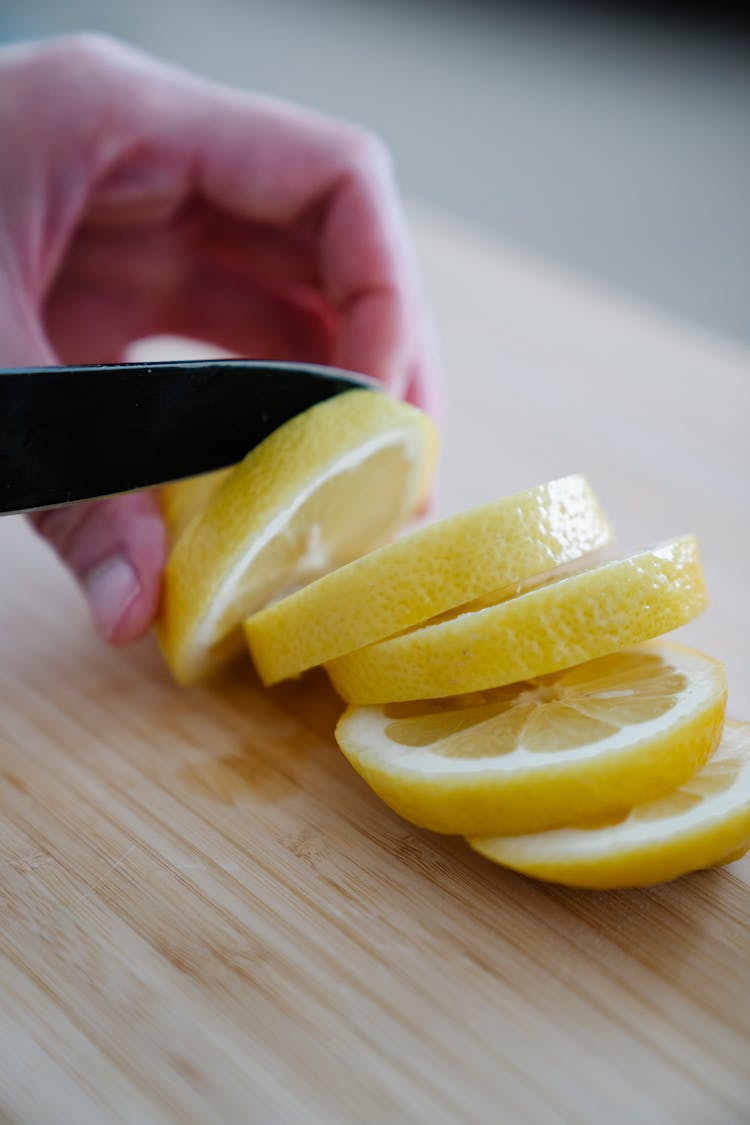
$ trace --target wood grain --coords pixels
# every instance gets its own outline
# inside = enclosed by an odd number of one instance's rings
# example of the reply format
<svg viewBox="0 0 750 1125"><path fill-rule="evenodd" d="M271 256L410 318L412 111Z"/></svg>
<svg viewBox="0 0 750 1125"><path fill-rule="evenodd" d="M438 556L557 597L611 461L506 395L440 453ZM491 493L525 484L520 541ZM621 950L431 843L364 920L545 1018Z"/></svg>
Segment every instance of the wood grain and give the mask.
<svg viewBox="0 0 750 1125"><path fill-rule="evenodd" d="M13 1123L400 1122L745 1123L750 1115L750 860L646 891L595 894L538 885L487 864L460 843L416 831L385 809L346 764L331 738L339 704L319 674L266 693L244 665L213 687L181 691L171 683L150 640L123 654L96 642L74 586L20 519L0 523L0 896L0 1114ZM572 470L587 471L620 530L624 547L694 529L702 540L713 601L706 617L683 633L728 661L733 716L750 718L750 609L747 598L750 360L722 343L655 318L422 211L416 217L426 271L442 331L450 395L441 505L447 512Z"/></svg>

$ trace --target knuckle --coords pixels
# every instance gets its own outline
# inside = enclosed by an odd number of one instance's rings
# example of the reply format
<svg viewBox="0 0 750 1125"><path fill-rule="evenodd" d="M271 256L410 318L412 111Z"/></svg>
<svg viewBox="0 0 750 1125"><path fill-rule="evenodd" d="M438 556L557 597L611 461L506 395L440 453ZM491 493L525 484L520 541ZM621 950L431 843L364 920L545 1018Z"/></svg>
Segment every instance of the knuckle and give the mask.
<svg viewBox="0 0 750 1125"><path fill-rule="evenodd" d="M74 64L97 65L108 62L122 55L126 50L125 44L105 32L95 31L84 31L62 36L49 42L47 49L64 63Z"/></svg>
<svg viewBox="0 0 750 1125"><path fill-rule="evenodd" d="M109 113L118 121L117 105L124 107L122 112L126 113L139 86L133 75L142 68L144 55L124 42L103 32L89 31L64 35L27 44L10 59L10 69L1 76L7 80L5 103L16 106L16 115L29 105L43 129L62 117L84 123L98 122Z"/></svg>
<svg viewBox="0 0 750 1125"><path fill-rule="evenodd" d="M392 166L392 160L390 150L381 136L377 133L368 129L354 126L349 128L347 135L347 156L350 163L355 168L369 171L376 169L390 173Z"/></svg>
<svg viewBox="0 0 750 1125"><path fill-rule="evenodd" d="M32 43L18 60L31 90L40 94L58 89L62 83L67 85L72 77L77 81L81 79L85 81L117 66L128 54L128 46L106 33L92 31L74 33Z"/></svg>

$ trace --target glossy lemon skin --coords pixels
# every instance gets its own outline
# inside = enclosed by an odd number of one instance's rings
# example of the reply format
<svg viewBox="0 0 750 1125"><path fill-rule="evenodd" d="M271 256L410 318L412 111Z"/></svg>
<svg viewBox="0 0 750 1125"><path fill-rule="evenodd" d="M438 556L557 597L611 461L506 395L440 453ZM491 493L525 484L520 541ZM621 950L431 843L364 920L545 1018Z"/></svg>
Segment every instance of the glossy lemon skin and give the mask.
<svg viewBox="0 0 750 1125"><path fill-rule="evenodd" d="M572 475L475 508L438 522L372 552L327 575L246 620L245 633L258 671L268 685L390 636L496 588L525 579L576 559L608 543L612 535L609 525L588 482L581 475Z"/></svg>
<svg viewBox="0 0 750 1125"><path fill-rule="evenodd" d="M707 605L707 593L696 540L691 535L557 580L517 596L416 629L329 662L326 666L334 686L348 703L375 704L442 697L482 690L554 672L659 636L692 620Z"/></svg>

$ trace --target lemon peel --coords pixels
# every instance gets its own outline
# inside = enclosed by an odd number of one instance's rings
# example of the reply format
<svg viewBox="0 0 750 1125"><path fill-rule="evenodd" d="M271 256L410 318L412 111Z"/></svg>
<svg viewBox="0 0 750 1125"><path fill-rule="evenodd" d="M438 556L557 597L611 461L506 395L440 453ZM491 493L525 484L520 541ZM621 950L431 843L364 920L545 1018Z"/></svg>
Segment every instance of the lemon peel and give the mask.
<svg viewBox="0 0 750 1125"><path fill-rule="evenodd" d="M264 682L269 685L408 628L497 587L535 575L574 560L608 543L612 534L589 483L581 475L571 475L480 506L432 524L349 563L266 608L245 622L245 631L253 659Z"/></svg>
<svg viewBox="0 0 750 1125"><path fill-rule="evenodd" d="M588 827L570 827L529 835L467 840L472 848L490 860L539 879L594 889L651 885L673 879L696 870L723 865L739 858L750 847L750 723L727 722L721 744L699 772L668 794L638 805L610 824Z"/></svg>
<svg viewBox="0 0 750 1125"><path fill-rule="evenodd" d="M707 593L695 537L688 536L539 584L519 595L514 587L403 634L338 658L325 665L336 690L350 703L371 704L434 698L497 687L575 665L658 636L690 621L707 605Z"/></svg>
<svg viewBox="0 0 750 1125"><path fill-rule="evenodd" d="M425 414L413 407L369 390L351 390L317 405L278 428L231 471L203 509L189 521L177 538L165 568L163 600L156 628L162 651L178 682L187 684L211 674L243 647L241 620L270 601L386 541L425 501L431 481L436 445L435 429Z"/></svg>
<svg viewBox="0 0 750 1125"><path fill-rule="evenodd" d="M680 645L654 642L538 679L457 698L381 706L350 706L335 729L338 744L352 765L387 804L407 820L438 832L476 837L536 832L568 823L618 813L684 782L707 760L720 738L726 702L726 673L720 661Z"/></svg>

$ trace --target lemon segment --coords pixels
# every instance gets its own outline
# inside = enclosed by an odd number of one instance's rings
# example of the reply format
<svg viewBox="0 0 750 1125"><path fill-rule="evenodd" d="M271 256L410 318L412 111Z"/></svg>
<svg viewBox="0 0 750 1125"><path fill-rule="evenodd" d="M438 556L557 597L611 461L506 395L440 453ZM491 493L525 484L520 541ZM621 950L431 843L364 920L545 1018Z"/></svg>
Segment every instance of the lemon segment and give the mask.
<svg viewBox="0 0 750 1125"><path fill-rule="evenodd" d="M610 529L589 483L581 475L572 475L481 506L440 521L358 559L273 604L244 623L252 657L265 684L270 684L397 633L488 591L564 564L606 544L612 538Z"/></svg>
<svg viewBox="0 0 750 1125"><path fill-rule="evenodd" d="M443 833L476 836L520 834L620 813L654 796L670 792L698 771L719 742L726 702L726 675L722 663L686 647L662 642L644 645L548 676L484 692L431 702L349 707L339 722L335 736L345 756L372 788L396 812L417 825Z"/></svg>
<svg viewBox="0 0 750 1125"><path fill-rule="evenodd" d="M640 804L612 823L598 826L563 828L538 834L496 838L471 838L467 841L472 848L490 860L539 879L595 889L646 886L676 878L687 873L736 860L750 848L750 723L727 722L720 746L700 771L668 795Z"/></svg>
<svg viewBox="0 0 750 1125"><path fill-rule="evenodd" d="M521 594L515 586L403 634L337 658L325 665L336 689L349 703L370 704L436 698L497 687L569 667L653 638L690 621L707 605L707 595L696 540L692 535L616 560L536 584Z"/></svg>
<svg viewBox="0 0 750 1125"><path fill-rule="evenodd" d="M423 503L429 491L436 449L435 429L426 415L415 408L370 390L352 390L317 405L277 429L232 470L202 510L187 522L174 544L165 569L163 599L156 630L164 655L179 683L190 683L213 673L244 646L240 621L271 601L388 540Z"/></svg>

